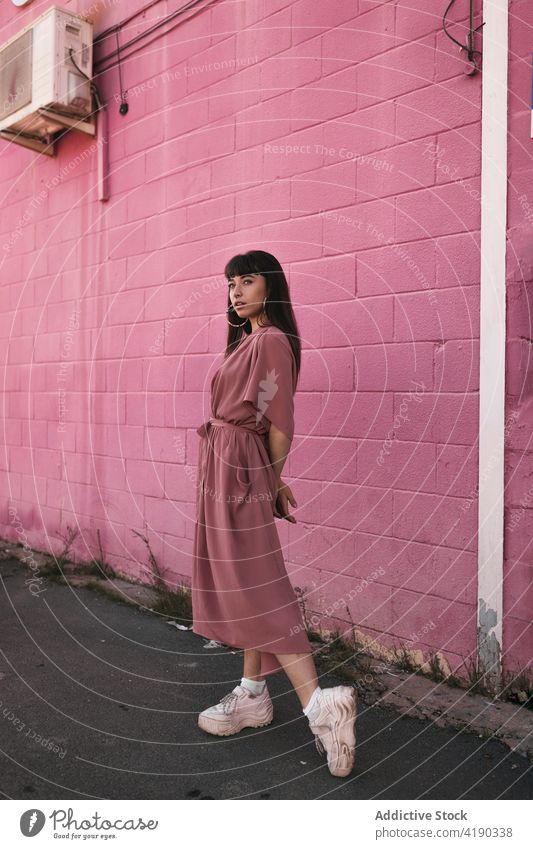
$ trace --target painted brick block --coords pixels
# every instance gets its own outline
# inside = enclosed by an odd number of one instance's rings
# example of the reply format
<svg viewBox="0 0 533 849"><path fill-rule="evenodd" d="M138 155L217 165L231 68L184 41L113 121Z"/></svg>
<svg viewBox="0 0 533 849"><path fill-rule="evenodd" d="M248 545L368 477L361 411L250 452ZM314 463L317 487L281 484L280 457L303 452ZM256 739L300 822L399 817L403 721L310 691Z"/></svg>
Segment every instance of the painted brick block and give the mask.
<svg viewBox="0 0 533 849"><path fill-rule="evenodd" d="M356 290L356 262L355 257L348 255L327 257L306 262L296 262L290 264L290 283L291 297L296 304L319 304L329 301L351 300Z"/></svg>
<svg viewBox="0 0 533 849"><path fill-rule="evenodd" d="M316 4L310 0L301 0L292 6L291 15L292 44L297 44L315 37L334 28L338 28L344 23L356 18L358 10L357 0L333 0L327 5Z"/></svg>
<svg viewBox="0 0 533 849"><path fill-rule="evenodd" d="M479 293L473 288L456 288L432 293L431 298L427 293L402 293L397 296L396 303L394 336L396 341L423 340L446 340L452 338L477 338L479 334Z"/></svg>
<svg viewBox="0 0 533 849"><path fill-rule="evenodd" d="M396 214L395 235L396 241L403 241L436 237L471 229L479 229L480 223L479 180L475 177L466 188L458 184L449 184L402 194L396 198Z"/></svg>
<svg viewBox="0 0 533 849"><path fill-rule="evenodd" d="M377 102L397 98L410 92L416 92L433 81L434 65L433 35L421 40L397 47L359 64L357 70L358 107L363 108Z"/></svg>
<svg viewBox="0 0 533 849"><path fill-rule="evenodd" d="M517 515L526 510L533 507L533 454L511 450L507 450L505 454L505 480L506 504L517 508Z"/></svg>
<svg viewBox="0 0 533 849"><path fill-rule="evenodd" d="M260 83L257 87L260 91L261 100L265 100L282 92L299 88L319 79L321 75L321 63L322 45L321 36L306 40L304 44L298 44L282 53L278 53L272 57L266 57L258 66L260 77Z"/></svg>
<svg viewBox="0 0 533 849"><path fill-rule="evenodd" d="M475 442L478 432L478 397L476 393L434 393L426 391L423 386L418 385L413 388L413 393L421 402L410 403L407 417L402 405L406 402L399 395L395 395L393 417L398 416L401 426L402 439L409 440L433 441L439 443L450 443L470 446Z"/></svg>
<svg viewBox="0 0 533 849"><path fill-rule="evenodd" d="M283 258L285 262L308 259L322 255L322 220L316 216L311 216L280 222L273 222L262 226L262 234L263 240L270 244L270 252Z"/></svg>
<svg viewBox="0 0 533 849"><path fill-rule="evenodd" d="M325 122L338 117L351 114L356 110L358 96L356 68L348 67L307 86L294 89L291 98L291 130L298 130L317 123Z"/></svg>
<svg viewBox="0 0 533 849"><path fill-rule="evenodd" d="M210 193L213 198L219 194L226 195L231 192L238 192L249 187L251 183L263 180L263 152L261 147L255 147L215 159L210 164L209 170L203 166L197 170L202 175L205 182L205 191Z"/></svg>
<svg viewBox="0 0 533 849"><path fill-rule="evenodd" d="M390 533L393 514L393 492L368 486L355 488L345 484L329 483L322 493L321 498L321 522L333 527L365 531L369 533L377 533L378 526L381 533Z"/></svg>
<svg viewBox="0 0 533 849"><path fill-rule="evenodd" d="M424 637L439 649L446 649L467 655L475 650L476 642L476 607L458 602L443 603L442 599L405 590L398 590L392 593L393 622L390 630L408 642L408 647L417 647ZM427 635L435 634L434 640Z"/></svg>
<svg viewBox="0 0 533 849"><path fill-rule="evenodd" d="M533 607L533 563L505 563L503 588L504 604L504 616L523 620L524 624L529 624L531 620L531 611Z"/></svg>
<svg viewBox="0 0 533 849"><path fill-rule="evenodd" d="M527 339L515 339L508 341L506 351L506 370L507 390L509 394L513 395L522 396L523 394L530 395L533 387L533 364L531 342Z"/></svg>
<svg viewBox="0 0 533 849"><path fill-rule="evenodd" d="M437 343L435 347L435 389L441 389L445 391L464 391L471 392L479 389L479 345L478 341L462 340L453 340L442 343Z"/></svg>
<svg viewBox="0 0 533 849"><path fill-rule="evenodd" d="M356 373L355 377L357 389L361 391L378 390L382 392L412 392L416 406L420 406L420 399L416 397L415 389L417 385L423 387L425 392L433 390L433 347L431 343L411 342L409 343L397 343L366 345L358 345L355 352Z"/></svg>
<svg viewBox="0 0 533 849"><path fill-rule="evenodd" d="M253 26L239 31L236 35L236 57L253 57L254 61L260 61L270 56L275 52L282 52L291 46L292 34L292 22L291 17L293 8L286 8L263 19Z"/></svg>
<svg viewBox="0 0 533 849"><path fill-rule="evenodd" d="M167 492L167 498L161 497L161 498L150 496L145 498L145 515L149 531L158 535L171 529L174 534L178 537L182 535L184 530L184 520L181 514L180 504L172 500L175 496Z"/></svg>
<svg viewBox="0 0 533 849"><path fill-rule="evenodd" d="M210 86L206 101L208 105L208 117L209 121L217 120L237 114L243 110L257 103L264 98L265 88L261 81L265 62L257 62L256 56L237 58L238 63L233 74L215 85ZM271 89L272 96L281 93L281 89ZM277 57L270 61L277 62Z"/></svg>
<svg viewBox="0 0 533 849"><path fill-rule="evenodd" d="M468 506L464 499L431 494L394 491L394 520L391 534L400 538L433 544L437 546L444 545L459 549L475 551L477 544L477 511L473 509L462 509Z"/></svg>
<svg viewBox="0 0 533 849"><path fill-rule="evenodd" d="M302 391L312 387L314 391L324 390L333 391L345 391L353 388L353 355L350 349L345 350L327 349L318 351L310 350L306 354L300 376L300 384Z"/></svg>
<svg viewBox="0 0 533 849"><path fill-rule="evenodd" d="M363 109L359 109L351 115L345 115L338 119L327 122L323 127L325 154L328 162L343 161L351 159L357 160L365 154L371 155L396 143L395 128L395 103L386 101Z"/></svg>
<svg viewBox="0 0 533 849"><path fill-rule="evenodd" d="M396 243L357 253L357 291L360 296L368 296L394 292L428 290L433 289L435 278L435 242L431 239L404 244Z"/></svg>
<svg viewBox="0 0 533 849"><path fill-rule="evenodd" d="M299 579L306 589L305 598L307 610L322 612L327 620L333 617L333 621L353 622L357 627L371 622L378 628L389 630L392 616L391 593L389 588L374 581L359 585L351 578L340 577L314 569L305 569L304 580Z"/></svg>
<svg viewBox="0 0 533 849"><path fill-rule="evenodd" d="M341 162L327 167L305 173L294 178L291 183L291 213L293 217L314 212L331 209L355 203L355 164L351 162Z"/></svg>
<svg viewBox="0 0 533 849"><path fill-rule="evenodd" d="M290 474L299 478L306 478L321 481L331 474L331 479L339 482L356 483L356 458L354 441L340 438L333 441L326 438L318 438L312 437L306 441L305 449L294 454L291 459Z"/></svg>
<svg viewBox="0 0 533 849"><path fill-rule="evenodd" d="M137 360L115 360L105 363L98 363L92 368L103 372L103 377L98 384L104 386L107 392L128 391L140 391L143 387L143 378L142 359ZM90 385L88 379L86 385Z"/></svg>
<svg viewBox="0 0 533 849"><path fill-rule="evenodd" d="M379 200L372 201L323 213L324 227L324 244L326 253L345 252L374 247L384 243L393 236L395 211L394 206L394 200Z"/></svg>
<svg viewBox="0 0 533 849"><path fill-rule="evenodd" d="M428 157L434 159L436 170L436 183L452 182L456 180L466 180L470 178L479 176L481 172L481 128L478 121L473 124L438 134L436 146L425 147L424 153Z"/></svg>
<svg viewBox="0 0 533 849"><path fill-rule="evenodd" d="M435 491L444 495L464 497L473 500L477 498L479 484L478 479L478 454L475 446L437 445L436 450L437 457L436 462L436 487Z"/></svg>
<svg viewBox="0 0 533 849"><path fill-rule="evenodd" d="M147 151L146 162L147 178L152 179L160 175L160 170L163 166L166 172L183 164L187 164L187 160L180 159L180 153L186 150L187 134L194 134L195 138L203 135L203 129L210 121L208 98L199 93L185 97L172 99L170 103L165 107L163 124L165 132L165 144L160 146L160 150Z"/></svg>
<svg viewBox="0 0 533 849"><path fill-rule="evenodd" d="M408 42L432 32L440 32L442 27L442 14L437 8L429 6L426 0L409 0L408 4L401 2L396 5L395 32L397 39L401 42Z"/></svg>
<svg viewBox="0 0 533 849"><path fill-rule="evenodd" d="M344 26L337 26L328 30L323 36L323 70L324 74L336 72L343 66L339 63L361 63L373 56L381 54L395 46L394 21L394 6L387 3L375 9L362 14Z"/></svg>
<svg viewBox="0 0 533 849"><path fill-rule="evenodd" d="M283 220L289 218L291 211L291 186L289 181L263 184L239 191L236 197L235 222L237 228L241 222L246 226L253 222L262 223L266 217L270 220ZM223 203L228 203L226 198Z"/></svg>
<svg viewBox="0 0 533 849"><path fill-rule="evenodd" d="M468 77L461 77L438 85L427 85L419 90L408 93L399 98L396 105L396 131L398 142L423 137L465 125L479 120L481 104L481 89L479 84Z"/></svg>
<svg viewBox="0 0 533 849"><path fill-rule="evenodd" d="M202 90L232 75L237 67L236 44L236 38L232 37L216 43L204 50L197 53L185 63L184 70L187 86L188 94Z"/></svg>
<svg viewBox="0 0 533 849"><path fill-rule="evenodd" d="M464 551L408 540L398 539L390 536L355 533L356 557L353 570L355 575L362 576L373 570L383 570L384 574L380 580L390 586L468 603L475 603L477 582L477 556L475 552Z"/></svg>
<svg viewBox="0 0 533 849"><path fill-rule="evenodd" d="M126 470L127 474L128 488L133 493L137 493L146 496L152 496L160 498L164 496L164 464L141 460L131 459L126 461Z"/></svg>
<svg viewBox="0 0 533 849"><path fill-rule="evenodd" d="M304 533L298 539L289 541L288 556L291 562L297 566L307 567L321 571L328 571L337 574L351 574L349 570L355 555L354 534L332 528L324 527L320 526L306 526ZM299 570L295 570L293 574L298 584Z"/></svg>
<svg viewBox="0 0 533 849"><path fill-rule="evenodd" d="M141 221L135 221L123 227L118 227L110 230L107 237L108 241L108 253L111 259L118 259L135 255L143 254L145 250L145 223L142 219Z"/></svg>
<svg viewBox="0 0 533 849"><path fill-rule="evenodd" d="M323 317L324 343L329 346L353 346L357 357L361 346L373 344L384 344L393 340L393 297L381 297L379 298L356 299L346 302L327 304L323 307Z"/></svg>
<svg viewBox="0 0 533 849"><path fill-rule="evenodd" d="M264 180L269 182L277 178L290 178L297 174L305 173L322 167L325 161L325 155L323 142L324 128L320 126L315 126L296 132L285 132L288 128L283 124L283 134L272 141L265 142L262 146Z"/></svg>
<svg viewBox="0 0 533 849"><path fill-rule="evenodd" d="M367 392L357 391L356 393L350 392L329 392L321 399L320 416L314 420L314 433L332 436L344 436L365 438L371 428L373 436L384 438L390 429L393 416L393 397L378 391Z"/></svg>
<svg viewBox="0 0 533 849"><path fill-rule="evenodd" d="M420 146L417 142L413 142L391 148L384 151L381 157L360 157L357 161L357 184L358 200L364 201L376 197L383 197L434 185L434 165L430 158L420 154Z"/></svg>
<svg viewBox="0 0 533 849"><path fill-rule="evenodd" d="M475 229L467 233L459 233L437 239L436 244L436 284L440 289L454 286L462 286L480 285L480 243L479 232Z"/></svg>
<svg viewBox="0 0 533 849"><path fill-rule="evenodd" d="M392 428L388 439L381 441L369 438L360 442L357 452L357 475L358 483L365 486L374 486L389 489L399 489L435 493L435 446L431 444L407 443L394 438Z"/></svg>
<svg viewBox="0 0 533 849"><path fill-rule="evenodd" d="M152 392L149 399L145 392L135 393L129 392L126 397L125 401L126 407L126 421L128 425L145 426L148 424L155 425L163 421L165 409L165 398L164 394L156 394Z"/></svg>
<svg viewBox="0 0 533 849"><path fill-rule="evenodd" d="M189 239L194 240L233 231L235 226L235 218L234 197L229 198L219 198L196 203L187 208L187 234Z"/></svg>
<svg viewBox="0 0 533 849"><path fill-rule="evenodd" d="M530 622L526 623L522 620L511 616L503 618L503 645L502 652L504 656L503 660L505 668L511 672L516 674L523 670L530 676L532 671L531 656L531 647L533 644L533 626Z"/></svg>

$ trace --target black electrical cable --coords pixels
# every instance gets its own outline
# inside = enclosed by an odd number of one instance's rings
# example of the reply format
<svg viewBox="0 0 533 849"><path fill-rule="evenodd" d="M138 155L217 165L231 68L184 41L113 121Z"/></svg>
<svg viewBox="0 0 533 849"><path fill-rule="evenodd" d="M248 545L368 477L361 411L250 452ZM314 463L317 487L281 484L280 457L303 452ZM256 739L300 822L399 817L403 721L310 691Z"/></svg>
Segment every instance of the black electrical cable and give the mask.
<svg viewBox="0 0 533 849"><path fill-rule="evenodd" d="M94 43L95 46L101 41L113 33L122 29L133 20L162 1L163 0L151 0L151 2L146 4L145 6L139 9L127 18L109 28L96 36Z"/></svg>
<svg viewBox="0 0 533 849"><path fill-rule="evenodd" d="M91 93L95 100L96 104L96 109L90 113L90 117L96 112L97 112L105 105L100 95L96 84L77 64L74 59L74 53L73 48L69 47L69 57L75 68L85 79L89 81Z"/></svg>
<svg viewBox="0 0 533 849"><path fill-rule="evenodd" d="M202 3L203 5L194 14L214 4L217 0L208 0L207 4L204 0L191 0L189 2L133 38L121 47L122 51L126 50L134 45L141 40L145 40L147 37L186 12L194 9ZM94 61L94 67L100 67L100 65L113 59L119 54L116 50ZM127 21L123 21L104 33L97 36L95 43L102 40L103 36L117 30L121 29ZM120 59L115 63L108 65L98 72L101 73L114 67L120 62ZM128 59L144 46L143 45L135 50L131 50L125 58ZM181 23L179 20L174 26L169 28L166 32L169 32ZM128 20L136 16L131 16Z"/></svg>
<svg viewBox="0 0 533 849"><path fill-rule="evenodd" d="M127 92L123 88L122 77L122 69L120 51L119 36L119 32L118 28L115 32L116 36L117 46L118 63L119 75L119 80L121 103L119 108L120 114L124 115L128 113L129 106L126 100L126 96Z"/></svg>
<svg viewBox="0 0 533 849"><path fill-rule="evenodd" d="M473 0L470 0L469 17L469 30L467 44L466 46L453 37L448 31L446 27L446 19L449 12L457 0L450 0L449 4L444 13L442 21L442 26L445 33L449 39L459 46L462 50L466 50L469 62L472 62L476 69L480 71L480 69L474 57L477 55L482 56L481 52L473 49L473 41L474 33L481 29L484 25L484 22L479 26L473 30Z"/></svg>

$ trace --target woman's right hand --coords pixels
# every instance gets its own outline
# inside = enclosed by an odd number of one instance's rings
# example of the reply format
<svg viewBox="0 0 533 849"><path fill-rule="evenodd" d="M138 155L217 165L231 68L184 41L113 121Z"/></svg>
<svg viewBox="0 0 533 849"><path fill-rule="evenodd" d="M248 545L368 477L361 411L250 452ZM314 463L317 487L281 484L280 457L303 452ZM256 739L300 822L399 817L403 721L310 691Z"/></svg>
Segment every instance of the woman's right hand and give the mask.
<svg viewBox="0 0 533 849"><path fill-rule="evenodd" d="M277 489L277 495L274 510L274 516L277 518L282 518L292 523L296 523L297 521L295 517L288 512L288 508L289 502L293 507L297 507L297 503L289 486L280 479Z"/></svg>

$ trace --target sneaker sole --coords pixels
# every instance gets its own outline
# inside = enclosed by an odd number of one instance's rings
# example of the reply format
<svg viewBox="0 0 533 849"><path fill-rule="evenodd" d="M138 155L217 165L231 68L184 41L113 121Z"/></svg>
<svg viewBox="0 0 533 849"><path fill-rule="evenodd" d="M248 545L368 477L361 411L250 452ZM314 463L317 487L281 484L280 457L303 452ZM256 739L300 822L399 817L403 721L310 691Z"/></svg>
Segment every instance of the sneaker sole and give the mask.
<svg viewBox="0 0 533 849"><path fill-rule="evenodd" d="M213 735L220 736L230 736L235 734L248 727L253 728L263 727L272 723L273 715L265 721L257 723L253 723L242 721L236 726L233 727L228 730L221 730L220 724L215 720L205 717L199 716L198 721L198 726L203 730Z"/></svg>

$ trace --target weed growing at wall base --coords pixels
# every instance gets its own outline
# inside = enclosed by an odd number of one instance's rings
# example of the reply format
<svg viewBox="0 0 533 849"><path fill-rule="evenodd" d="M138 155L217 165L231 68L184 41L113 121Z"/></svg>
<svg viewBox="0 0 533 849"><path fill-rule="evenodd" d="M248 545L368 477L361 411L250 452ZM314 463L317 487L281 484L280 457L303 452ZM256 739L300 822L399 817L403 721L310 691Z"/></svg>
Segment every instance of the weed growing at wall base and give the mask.
<svg viewBox="0 0 533 849"><path fill-rule="evenodd" d="M39 567L34 558L32 550L28 543L25 530L19 518L16 508L9 504L8 509L9 519L15 530L19 539L19 543L27 553L27 556L20 558L21 562L27 563L33 572L32 576L25 580L25 584L29 586L30 593L35 596L39 595L46 590L45 582L42 576L38 575Z"/></svg>
<svg viewBox="0 0 533 849"><path fill-rule="evenodd" d="M319 614L314 614L311 618L306 621L305 625L297 625L292 627L290 631L291 635L310 628L317 628L323 616L330 617L334 612L340 609L344 610L348 608L348 602L355 598L373 582L385 575L385 570L381 565L379 567L352 587L347 594L345 594L326 606ZM313 589L317 589L314 581L314 585Z"/></svg>
<svg viewBox="0 0 533 849"><path fill-rule="evenodd" d="M416 632L411 633L408 642L414 643L418 642L427 634L431 631L433 631L436 627L435 623L431 620L426 623Z"/></svg>

